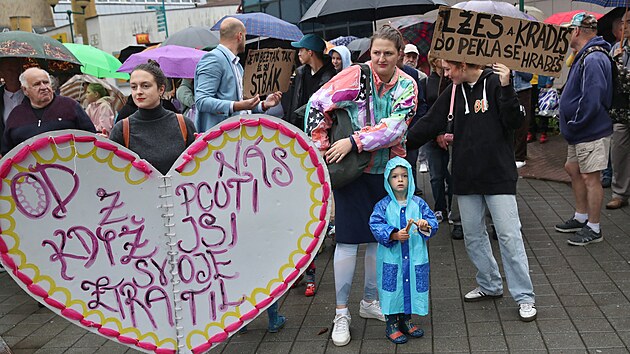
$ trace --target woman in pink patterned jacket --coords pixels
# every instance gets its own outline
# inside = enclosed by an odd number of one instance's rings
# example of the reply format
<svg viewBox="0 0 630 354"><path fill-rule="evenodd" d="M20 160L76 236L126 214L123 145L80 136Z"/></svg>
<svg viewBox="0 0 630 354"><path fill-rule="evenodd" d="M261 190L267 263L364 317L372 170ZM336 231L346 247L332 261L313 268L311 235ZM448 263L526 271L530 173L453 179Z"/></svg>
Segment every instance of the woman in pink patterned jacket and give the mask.
<svg viewBox="0 0 630 354"><path fill-rule="evenodd" d="M415 81L396 67L404 46L403 38L398 31L386 25L373 35L371 42L370 78L371 88L370 102L371 122L367 122L365 90L361 87L367 78L363 78L360 66L350 66L338 74L311 97L307 106L306 132L310 134L314 143L325 156L328 163L337 163L352 151L371 152L371 161L359 178L345 186L334 190L335 210L336 245L334 264L337 308L332 335L333 343L339 347L350 342L350 315L347 304L356 263L356 257L359 244L367 244L365 259L365 285L359 313L361 317L385 321L377 297L376 274L376 254L377 244L369 228L369 219L375 204L387 194L384 188L384 172L387 161L394 156L404 157L406 152L403 143L409 122L415 113L418 89ZM349 113L355 132L346 139L342 139L331 145L328 139L328 131L332 124L332 111L343 108Z"/></svg>

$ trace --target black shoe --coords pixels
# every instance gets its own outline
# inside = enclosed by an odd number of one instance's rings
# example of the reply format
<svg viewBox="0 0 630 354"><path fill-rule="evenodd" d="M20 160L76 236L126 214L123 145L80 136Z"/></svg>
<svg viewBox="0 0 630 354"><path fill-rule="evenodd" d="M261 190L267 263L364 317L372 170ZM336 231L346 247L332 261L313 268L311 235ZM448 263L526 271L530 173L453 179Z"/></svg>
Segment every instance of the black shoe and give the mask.
<svg viewBox="0 0 630 354"><path fill-rule="evenodd" d="M453 230L452 228L451 235L452 239L456 240L460 240L464 239L464 235L462 225L453 225Z"/></svg>
<svg viewBox="0 0 630 354"><path fill-rule="evenodd" d="M612 179L610 178L604 178L601 180L601 184L603 188L610 188L611 186Z"/></svg>
<svg viewBox="0 0 630 354"><path fill-rule="evenodd" d="M585 227L587 223L586 221L582 223L578 221L573 218L571 218L563 223L555 225L555 230L559 232L566 233L578 232L579 231L584 227Z"/></svg>
<svg viewBox="0 0 630 354"><path fill-rule="evenodd" d="M576 246L584 246L591 243L595 243L603 241L603 237L601 231L597 233L588 226L585 226L566 241L568 244Z"/></svg>

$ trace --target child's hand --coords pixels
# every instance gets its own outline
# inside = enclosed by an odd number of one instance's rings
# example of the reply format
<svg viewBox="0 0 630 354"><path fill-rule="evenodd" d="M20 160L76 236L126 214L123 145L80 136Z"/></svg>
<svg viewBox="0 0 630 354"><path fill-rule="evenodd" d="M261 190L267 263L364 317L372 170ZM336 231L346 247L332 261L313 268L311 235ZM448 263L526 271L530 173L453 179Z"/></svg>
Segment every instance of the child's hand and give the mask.
<svg viewBox="0 0 630 354"><path fill-rule="evenodd" d="M405 228L406 229L399 230L399 231L392 234L391 237L392 240L396 240L402 242L404 242L409 239L409 230L411 226L413 223L411 219L410 221Z"/></svg>
<svg viewBox="0 0 630 354"><path fill-rule="evenodd" d="M421 219L417 221L416 220L416 224L419 229L423 231L428 231L431 229L429 225L427 220Z"/></svg>
<svg viewBox="0 0 630 354"><path fill-rule="evenodd" d="M404 228L403 230L399 230L399 231L392 234L391 238L392 240L396 240L402 242L404 242L409 239L409 235L407 231Z"/></svg>

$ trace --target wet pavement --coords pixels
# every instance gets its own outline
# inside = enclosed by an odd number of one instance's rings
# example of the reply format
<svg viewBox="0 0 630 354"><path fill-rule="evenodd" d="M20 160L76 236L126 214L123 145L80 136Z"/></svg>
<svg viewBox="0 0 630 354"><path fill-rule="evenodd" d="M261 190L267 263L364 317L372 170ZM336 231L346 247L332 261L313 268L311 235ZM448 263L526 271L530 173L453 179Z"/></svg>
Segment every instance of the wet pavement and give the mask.
<svg viewBox="0 0 630 354"><path fill-rule="evenodd" d="M441 223L439 232L429 243L431 271L431 308L429 316L416 318L417 324L426 331L423 338L410 340L407 344L395 346L384 337L384 323L360 318L358 312L363 282L363 259L359 259L349 305L352 316L350 345L335 347L330 338L335 301L332 256L334 248L330 239L326 241L326 247L316 261L318 292L314 297L304 297L304 283L292 290L280 300L280 312L288 318L285 328L276 334L266 333L266 314L249 324L249 333L235 335L226 343L214 349L215 353L400 353L487 352L629 353L630 344L630 208L603 210L601 224L605 241L584 247L569 246L566 242L567 235L554 232L554 225L566 219L574 212L572 192L562 169L567 144L559 137L554 137L546 144L530 143L528 164L519 172L527 178L519 179L517 196L524 239L537 301L538 319L528 323L519 321L515 303L506 290L503 298L475 303L465 303L461 296L475 287L475 271L465 252L464 242L450 239L448 222ZM0 278L0 334L14 353L137 353L135 351L84 330L42 308L19 288L4 272ZM427 199L432 204L428 174L422 174L420 183ZM495 254L498 258L497 241L492 241ZM610 196L610 189L605 189L605 202Z"/></svg>

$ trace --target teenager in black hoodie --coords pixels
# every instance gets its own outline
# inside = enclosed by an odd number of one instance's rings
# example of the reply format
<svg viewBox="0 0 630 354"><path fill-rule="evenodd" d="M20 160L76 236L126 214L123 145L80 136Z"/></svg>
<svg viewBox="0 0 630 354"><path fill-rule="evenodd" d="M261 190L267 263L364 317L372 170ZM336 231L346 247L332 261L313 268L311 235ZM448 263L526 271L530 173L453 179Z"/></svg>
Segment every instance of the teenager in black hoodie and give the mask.
<svg viewBox="0 0 630 354"><path fill-rule="evenodd" d="M477 282L479 286L465 295L464 300L468 302L500 297L503 293L501 275L492 251L485 224L485 209L489 209L497 231L508 287L512 296L519 305L519 318L524 321L533 321L536 317L535 299L526 255L520 230L520 223L515 195L518 174L514 162L513 131L522 125L524 118L516 93L510 82L510 71L505 65L495 64L490 68L469 64L442 60L444 75L454 81L437 100L428 113L408 131L407 147L412 149L421 146L446 130L448 117L452 105L454 139L451 143L453 147L452 173L454 192L458 199L468 256L478 269ZM450 100L454 93L454 101Z"/></svg>

